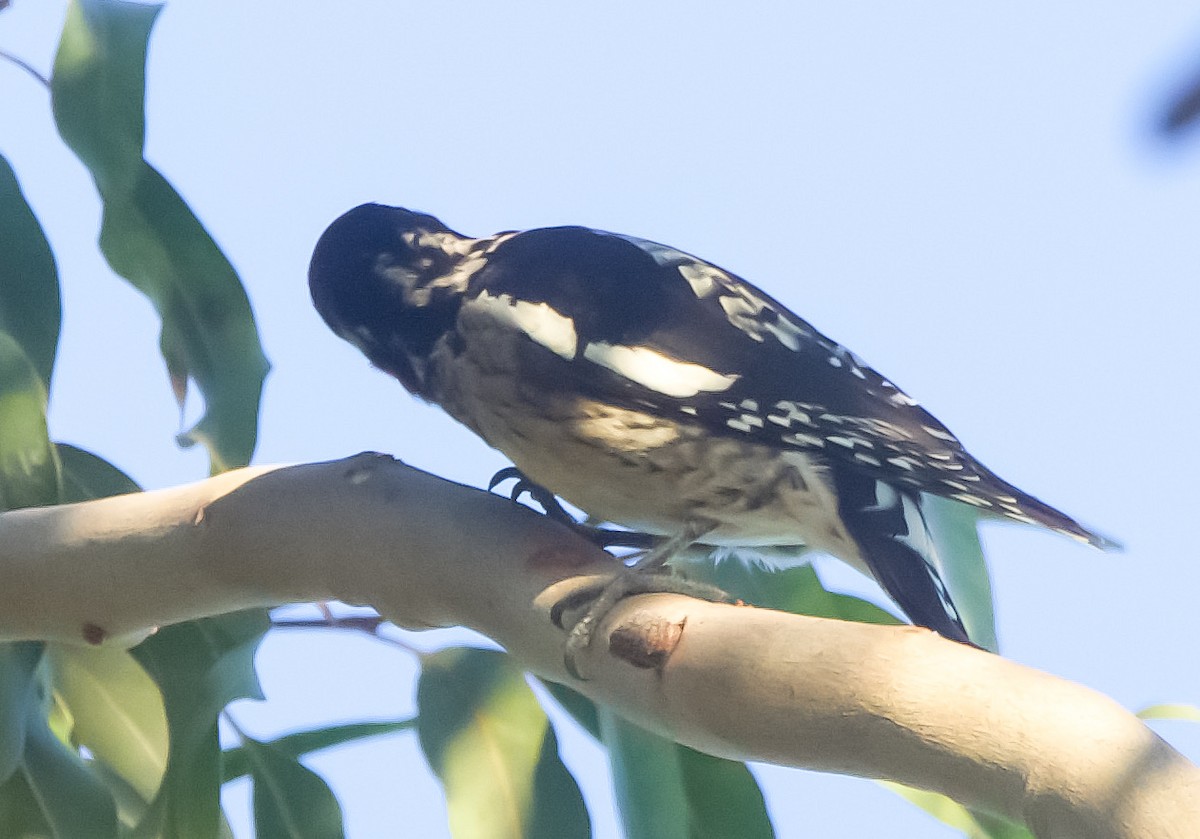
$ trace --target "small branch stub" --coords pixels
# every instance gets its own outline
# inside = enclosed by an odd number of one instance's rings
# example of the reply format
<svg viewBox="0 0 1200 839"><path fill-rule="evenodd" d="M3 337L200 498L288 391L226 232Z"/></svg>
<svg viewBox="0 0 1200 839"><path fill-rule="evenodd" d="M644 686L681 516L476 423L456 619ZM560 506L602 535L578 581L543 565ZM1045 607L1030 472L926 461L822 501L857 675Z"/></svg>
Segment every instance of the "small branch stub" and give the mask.
<svg viewBox="0 0 1200 839"><path fill-rule="evenodd" d="M609 637L609 653L637 668L661 671L681 640L686 623L686 618L675 621L665 620L652 612L639 611L615 628Z"/></svg>

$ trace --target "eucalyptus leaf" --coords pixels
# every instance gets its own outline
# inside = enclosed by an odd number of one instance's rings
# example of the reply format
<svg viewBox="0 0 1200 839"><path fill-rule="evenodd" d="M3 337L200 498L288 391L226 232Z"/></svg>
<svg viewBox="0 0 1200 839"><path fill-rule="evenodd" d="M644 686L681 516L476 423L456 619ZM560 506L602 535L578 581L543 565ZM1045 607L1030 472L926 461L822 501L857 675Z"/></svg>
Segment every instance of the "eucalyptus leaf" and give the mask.
<svg viewBox="0 0 1200 839"><path fill-rule="evenodd" d="M57 270L51 249L39 222L26 201L9 162L0 154L0 255L0 329L9 333L23 349L40 376L44 388L48 389L55 359L61 322L61 305Z"/></svg>
<svg viewBox="0 0 1200 839"><path fill-rule="evenodd" d="M217 719L223 708L236 698L262 698L253 663L255 652L271 623L265 610L251 610L164 627L132 651L133 655L160 688L166 710L170 744L166 776L145 820L139 825L138 836L177 839L216 836L220 824L219 792L222 776Z"/></svg>
<svg viewBox="0 0 1200 839"><path fill-rule="evenodd" d="M156 685L128 651L113 647L82 647L57 644L49 648L47 656L56 693L69 710L73 720L73 741L88 749L130 784L145 801L150 801L158 791L166 768L168 745L167 721L162 695Z"/></svg>
<svg viewBox="0 0 1200 839"><path fill-rule="evenodd" d="M25 641L0 644L0 784L10 778L20 765L25 748L25 734L31 709L42 707L41 680L38 670L44 651L44 644L40 642Z"/></svg>
<svg viewBox="0 0 1200 839"><path fill-rule="evenodd" d="M46 725L40 711L32 710L27 731L22 773L40 805L44 816L56 837L84 837L98 839L117 838L116 805L108 789L98 777L89 771L77 753L58 740Z"/></svg>
<svg viewBox="0 0 1200 839"><path fill-rule="evenodd" d="M828 591L811 565L806 564L780 569L768 567L752 559L744 561L732 556L716 562L688 564L686 576L708 582L756 606L818 617L882 624L899 624L899 619L879 606L857 597Z"/></svg>
<svg viewBox="0 0 1200 839"><path fill-rule="evenodd" d="M268 364L262 352L249 302L234 268L177 192L143 157L144 132L145 62L148 38L160 6L110 0L73 0L69 6L51 83L54 114L61 136L91 172L104 203L99 246L112 268L150 298L162 320L160 345L176 400L183 406L190 379L195 381L205 400L205 413L196 426L179 438L185 446L199 441L208 448L213 472L247 464L255 447L258 405Z"/></svg>
<svg viewBox="0 0 1200 839"><path fill-rule="evenodd" d="M597 707L591 700L569 687L553 682L540 680L551 695L561 706L569 714L590 734L598 740L601 736L600 723Z"/></svg>
<svg viewBox="0 0 1200 839"><path fill-rule="evenodd" d="M1174 703L1153 705L1136 712L1139 718L1145 720L1184 720L1196 722L1200 722L1200 707L1193 705Z"/></svg>
<svg viewBox="0 0 1200 839"><path fill-rule="evenodd" d="M69 444L57 443L56 447L62 470L63 491L60 503L71 503L141 491L139 485L121 470L95 454Z"/></svg>
<svg viewBox="0 0 1200 839"><path fill-rule="evenodd" d="M51 505L58 502L61 492L61 474L57 453L47 436L46 415L47 396L44 384L33 364L15 339L6 332L0 331L0 510Z"/></svg>
<svg viewBox="0 0 1200 839"><path fill-rule="evenodd" d="M252 801L257 839L339 839L344 835L340 808L335 796L323 779L300 763L296 758L268 744L243 736L241 747L248 763L253 781Z"/></svg>
<svg viewBox="0 0 1200 839"><path fill-rule="evenodd" d="M999 650L995 625L994 604L989 573L978 531L979 514L973 507L941 497L926 495L921 498L925 517L941 560L941 575L972 641L984 648L995 652Z"/></svg>
<svg viewBox="0 0 1200 839"><path fill-rule="evenodd" d="M6 839L57 839L44 815L40 804L23 773L17 773L0 785L0 835Z"/></svg>
<svg viewBox="0 0 1200 839"><path fill-rule="evenodd" d="M415 727L415 719L391 721L351 723L298 732L282 736L264 743L279 753L294 758L321 750L350 743L363 739L410 730ZM240 747L225 749L223 756L223 782L227 783L247 774L250 770L246 752Z"/></svg>
<svg viewBox="0 0 1200 839"><path fill-rule="evenodd" d="M459 648L440 651L426 658L418 684L418 734L424 754L445 789L451 832L457 839L517 839L521 837L587 837L590 833L589 820L577 785L561 763L550 724L520 669L504 654L488 650Z"/></svg>
<svg viewBox="0 0 1200 839"><path fill-rule="evenodd" d="M606 707L598 706L601 740L608 750L615 795L626 839L688 839L691 835L691 822L685 785L680 765L677 744L652 734L625 720Z"/></svg>
<svg viewBox="0 0 1200 839"><path fill-rule="evenodd" d="M678 744L679 759L693 839L769 839L775 835L761 790L746 764L711 756Z"/></svg>
<svg viewBox="0 0 1200 839"><path fill-rule="evenodd" d="M618 807L627 839L642 837L688 837L692 839L768 839L775 835L761 790L746 764L708 755L661 737L625 720L601 706L598 710L603 742L608 749Z"/></svg>
<svg viewBox="0 0 1200 839"><path fill-rule="evenodd" d="M1034 834L1023 826L989 814L974 812L944 795L914 788L893 782L882 781L878 783L914 804L945 824L961 831L966 839L1035 839Z"/></svg>

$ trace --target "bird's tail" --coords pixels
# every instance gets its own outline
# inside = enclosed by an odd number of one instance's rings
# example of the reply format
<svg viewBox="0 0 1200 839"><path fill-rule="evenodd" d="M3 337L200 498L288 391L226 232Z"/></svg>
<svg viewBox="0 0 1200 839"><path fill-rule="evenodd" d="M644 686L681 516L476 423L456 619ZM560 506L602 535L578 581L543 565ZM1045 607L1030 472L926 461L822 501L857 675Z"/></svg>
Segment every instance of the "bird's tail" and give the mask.
<svg viewBox="0 0 1200 839"><path fill-rule="evenodd" d="M1011 485L984 469L989 478L988 483L999 487L989 486L989 496L995 505L992 509L1003 518L1042 526L1076 541L1107 551L1119 551L1124 548L1119 542L1084 526L1068 515Z"/></svg>
<svg viewBox="0 0 1200 839"><path fill-rule="evenodd" d="M835 470L840 517L860 549L861 559L884 590L914 623L926 627L951 640L972 644L960 615L940 575L936 548L921 511L919 496L901 491L868 475L847 469Z"/></svg>

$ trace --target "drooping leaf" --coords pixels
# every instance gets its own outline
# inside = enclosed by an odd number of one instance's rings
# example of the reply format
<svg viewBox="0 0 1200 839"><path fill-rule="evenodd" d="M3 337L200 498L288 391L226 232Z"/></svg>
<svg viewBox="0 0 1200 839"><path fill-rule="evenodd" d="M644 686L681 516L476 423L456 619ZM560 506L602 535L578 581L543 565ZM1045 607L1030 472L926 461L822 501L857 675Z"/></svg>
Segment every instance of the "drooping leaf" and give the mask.
<svg viewBox="0 0 1200 839"><path fill-rule="evenodd" d="M332 791L323 779L294 758L273 746L242 735L242 749L249 766L253 784L252 802L257 839L339 839L344 835L340 807Z"/></svg>
<svg viewBox="0 0 1200 839"><path fill-rule="evenodd" d="M880 784L908 800L945 824L961 831L966 839L1035 839L1034 834L1023 826L989 814L974 812L944 795L924 790L917 789L893 782L881 781Z"/></svg>
<svg viewBox="0 0 1200 839"><path fill-rule="evenodd" d="M189 379L195 381L205 400L205 413L195 427L179 438L183 444L202 443L208 448L214 472L248 463L255 445L258 405L267 368L247 297L234 269L174 188L144 160L144 73L147 43L159 6L111 0L73 0L69 7L52 77L53 107L60 134L93 174L104 206L99 246L112 268L150 298L162 320L160 345L176 397L183 404Z"/></svg>
<svg viewBox="0 0 1200 839"><path fill-rule="evenodd" d="M1153 705L1136 712L1139 718L1145 720L1184 720L1196 722L1200 722L1200 707L1192 705L1175 703Z"/></svg>
<svg viewBox="0 0 1200 839"><path fill-rule="evenodd" d="M522 673L504 654L487 650L461 648L440 651L426 658L418 686L418 735L426 757L445 789L452 834L458 839L516 839L520 837L589 837L589 820L577 785L561 762L549 723Z"/></svg>
<svg viewBox="0 0 1200 839"><path fill-rule="evenodd" d="M44 655L45 645L39 642L20 642L3 645L0 651L0 734L4 739L2 757L11 774L0 788L0 800L13 808L13 812L0 815L0 825L15 832L0 835L115 838L117 834L115 803L107 788L88 768L75 750L65 745L47 723L51 704Z"/></svg>
<svg viewBox="0 0 1200 839"><path fill-rule="evenodd" d="M882 624L898 624L900 620L879 606L857 597L828 591L823 586L815 570L808 564L777 570L754 562L744 562L732 558L714 562L688 564L686 572L688 577L708 582L756 606L818 617Z"/></svg>
<svg viewBox="0 0 1200 839"><path fill-rule="evenodd" d="M775 836L761 790L749 769L744 763L719 758L679 745L680 767L688 807L691 836L695 839L768 839Z"/></svg>
<svg viewBox="0 0 1200 839"><path fill-rule="evenodd" d="M162 692L167 718L170 743L166 776L138 835L148 837L160 835L169 839L216 836L220 824L219 792L222 776L217 717L226 704L241 697L262 698L253 663L254 653L271 623L265 610L250 610L166 627L131 651Z"/></svg>
<svg viewBox="0 0 1200 839"><path fill-rule="evenodd" d="M556 683L543 680L543 684L555 700L590 734L598 740L601 736L599 716L596 705L591 700L569 687Z"/></svg>
<svg viewBox="0 0 1200 839"><path fill-rule="evenodd" d="M88 837L117 839L116 807L111 794L101 780L87 768L79 755L56 738L47 725L41 712L33 711L27 731L22 773L42 809L46 821L52 828L54 837Z"/></svg>
<svg viewBox="0 0 1200 839"><path fill-rule="evenodd" d="M643 837L688 837L692 839L770 839L774 834L761 789L745 764L704 754L649 732L621 718L608 709L600 706L598 713L604 745L608 748L617 803L627 839Z"/></svg>
<svg viewBox="0 0 1200 839"><path fill-rule="evenodd" d="M942 562L941 574L958 610L970 637L977 644L994 652L998 651L993 600L990 577L978 532L978 512L967 505L936 496L923 496L922 503L925 517Z"/></svg>
<svg viewBox="0 0 1200 839"><path fill-rule="evenodd" d="M531 823L526 835L532 839L556 839L560 837L579 837L585 839L591 835L589 815L577 782L561 759L557 736L553 726L548 723L535 769L533 788L534 799L531 811Z"/></svg>
<svg viewBox="0 0 1200 839"><path fill-rule="evenodd" d="M139 792L119 773L103 761L95 760L89 762L88 767L104 784L112 796L117 809L117 817L122 830L130 832L143 821L150 806L150 801Z"/></svg>
<svg viewBox="0 0 1200 839"><path fill-rule="evenodd" d="M61 474L57 454L47 435L46 418L47 393L38 372L21 347L8 333L0 331L0 509L15 509L23 507L51 505L58 502L61 491Z"/></svg>
<svg viewBox="0 0 1200 839"><path fill-rule="evenodd" d="M57 644L48 649L48 661L55 691L70 711L73 721L73 742L84 746L130 784L145 801L151 801L158 790L166 767L168 743L167 723L162 696L158 688L128 651L109 647L80 647Z"/></svg>
<svg viewBox="0 0 1200 839"><path fill-rule="evenodd" d="M61 321L61 302L56 265L48 242L36 217L26 201L10 164L0 154L0 256L0 329L11 335L22 348L39 374L44 388L48 390L56 353Z"/></svg>
<svg viewBox="0 0 1200 839"><path fill-rule="evenodd" d="M602 742L608 750L615 795L626 839L688 839L691 835L691 822L677 744L648 732L618 716L603 706L598 708Z"/></svg>
<svg viewBox="0 0 1200 839"><path fill-rule="evenodd" d="M0 645L0 784L10 777L17 769L24 753L25 735L30 709L35 706L40 707L38 667L42 658L45 645L40 642L25 641Z"/></svg>
<svg viewBox="0 0 1200 839"><path fill-rule="evenodd" d="M30 787L23 773L18 772L0 785L0 836L12 839L54 839L51 827L43 815L41 806Z"/></svg>
<svg viewBox="0 0 1200 839"><path fill-rule="evenodd" d="M265 742L274 750L292 758L297 758L320 750L350 743L363 739L409 730L415 727L415 718L391 721L352 723L293 733ZM227 783L244 775L250 771L245 752L241 747L231 747L223 752L223 781Z"/></svg>
<svg viewBox="0 0 1200 839"><path fill-rule="evenodd" d="M63 490L61 503L71 503L141 491L139 485L114 465L92 453L68 444L57 443L56 447L62 470Z"/></svg>

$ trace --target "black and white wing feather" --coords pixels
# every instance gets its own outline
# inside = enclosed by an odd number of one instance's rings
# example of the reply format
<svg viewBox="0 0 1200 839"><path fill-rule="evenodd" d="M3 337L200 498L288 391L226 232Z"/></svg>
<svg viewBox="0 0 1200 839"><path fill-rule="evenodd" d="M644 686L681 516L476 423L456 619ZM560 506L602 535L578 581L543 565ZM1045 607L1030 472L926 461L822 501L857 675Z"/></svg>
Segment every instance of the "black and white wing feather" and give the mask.
<svg viewBox="0 0 1200 839"><path fill-rule="evenodd" d="M573 324L574 342L555 365L529 369L542 378L537 387L565 389L672 419L701 424L713 435L752 440L778 449L814 452L852 472L875 478L901 489L942 496L1012 520L1042 525L1083 542L1107 548L1109 541L1006 482L975 460L946 427L915 401L853 354L744 280L698 258L652 242L576 227L533 230L503 240L469 284L468 297L484 294L524 303L543 303Z"/></svg>

